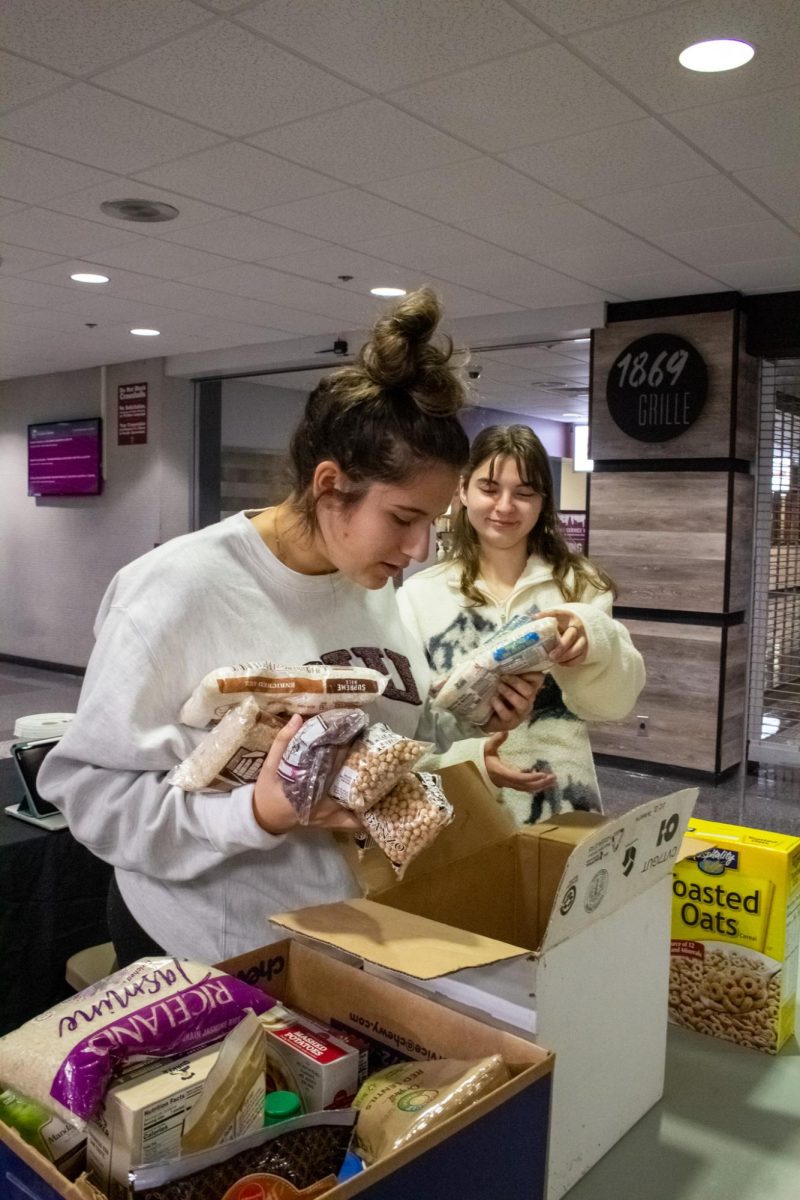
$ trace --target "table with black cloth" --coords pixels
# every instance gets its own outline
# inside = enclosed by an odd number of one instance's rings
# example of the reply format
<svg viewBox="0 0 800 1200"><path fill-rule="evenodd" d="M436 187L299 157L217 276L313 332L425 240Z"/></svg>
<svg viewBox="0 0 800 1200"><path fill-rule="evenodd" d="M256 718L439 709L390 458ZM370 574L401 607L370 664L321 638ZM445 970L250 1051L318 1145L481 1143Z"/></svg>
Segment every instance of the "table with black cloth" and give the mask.
<svg viewBox="0 0 800 1200"><path fill-rule="evenodd" d="M112 869L74 839L68 830L46 831L7 815L4 807L22 799L22 788L12 759L0 759L0 1035L10 1031L71 993L65 979L65 964L71 955L90 946L109 940L106 922L106 899Z"/></svg>

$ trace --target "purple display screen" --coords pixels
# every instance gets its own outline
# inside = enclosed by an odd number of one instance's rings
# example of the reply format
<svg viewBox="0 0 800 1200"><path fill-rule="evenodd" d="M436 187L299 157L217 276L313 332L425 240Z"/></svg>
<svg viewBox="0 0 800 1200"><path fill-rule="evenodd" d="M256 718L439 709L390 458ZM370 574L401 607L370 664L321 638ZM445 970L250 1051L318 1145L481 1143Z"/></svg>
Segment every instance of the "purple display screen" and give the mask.
<svg viewBox="0 0 800 1200"><path fill-rule="evenodd" d="M101 442L99 418L82 419L28 425L28 496L42 496L95 495L101 492Z"/></svg>

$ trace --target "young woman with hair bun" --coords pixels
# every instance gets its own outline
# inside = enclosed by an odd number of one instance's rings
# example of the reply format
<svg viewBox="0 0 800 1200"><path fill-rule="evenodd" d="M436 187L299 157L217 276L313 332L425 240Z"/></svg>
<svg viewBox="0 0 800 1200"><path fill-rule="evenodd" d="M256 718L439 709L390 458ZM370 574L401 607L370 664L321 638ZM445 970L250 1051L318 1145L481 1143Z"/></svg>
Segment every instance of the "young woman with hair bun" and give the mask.
<svg viewBox="0 0 800 1200"><path fill-rule="evenodd" d="M486 427L475 439L460 484L460 503L448 559L412 576L400 591L401 611L423 646L435 675L444 676L497 629L517 614L552 615L558 619L560 635L552 669L547 673L530 717L512 731L493 738L486 752L496 755L503 741L503 762L497 763L492 779L502 786L502 796L521 823L534 823L572 809L601 810L601 802L586 722L621 719L631 711L644 684L644 664L625 627L612 617L613 582L599 565L569 549L558 524L552 477L547 453L537 435L524 425ZM459 742L441 762L452 762L476 753L470 742ZM507 767L529 774L522 788Z"/></svg>
<svg viewBox="0 0 800 1200"><path fill-rule="evenodd" d="M62 809L76 838L116 868L109 900L109 921L120 964L159 950L212 963L260 945L268 938L267 919L276 912L351 897L359 891L330 831L359 828L357 818L331 801L322 801L308 826L300 827L276 771L281 754L301 723L296 716L281 730L256 782L224 795L188 793L166 781L170 771L192 751L203 733L179 723L180 708L206 673L226 664L268 660L288 665L316 662L374 667L391 678L385 692L370 708L370 717L407 736L432 733L442 747L462 732L450 721L431 727L426 703L431 675L422 650L408 635L399 614L392 576L427 553L430 522L448 506L469 449L458 415L465 391L449 347L434 340L441 313L434 293L423 290L410 294L377 322L356 362L331 373L312 391L291 444L293 492L277 507L237 514L217 524L171 540L122 569L109 585L95 624L96 638L75 719L44 765L38 780L43 794ZM536 687L529 680L508 678L485 732L510 729L529 713Z"/></svg>

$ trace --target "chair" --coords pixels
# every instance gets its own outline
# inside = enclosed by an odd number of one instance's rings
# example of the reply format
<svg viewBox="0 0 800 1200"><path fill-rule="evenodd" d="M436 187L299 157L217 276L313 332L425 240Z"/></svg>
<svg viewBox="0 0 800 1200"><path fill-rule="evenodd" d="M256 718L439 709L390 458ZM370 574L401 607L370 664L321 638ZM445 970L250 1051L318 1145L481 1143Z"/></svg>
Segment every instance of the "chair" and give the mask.
<svg viewBox="0 0 800 1200"><path fill-rule="evenodd" d="M65 974L67 983L76 991L80 991L113 973L117 966L114 948L110 941L84 949L74 954L67 960Z"/></svg>

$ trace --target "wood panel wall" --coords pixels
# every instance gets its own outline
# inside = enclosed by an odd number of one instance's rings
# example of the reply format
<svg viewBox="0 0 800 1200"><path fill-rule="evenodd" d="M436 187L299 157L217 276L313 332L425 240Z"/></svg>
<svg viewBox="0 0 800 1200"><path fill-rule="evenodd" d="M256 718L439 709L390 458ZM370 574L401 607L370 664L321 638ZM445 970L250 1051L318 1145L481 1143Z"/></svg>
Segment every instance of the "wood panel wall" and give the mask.
<svg viewBox="0 0 800 1200"><path fill-rule="evenodd" d="M744 352L744 322L734 293L719 297L686 297L683 309L675 300L640 305L610 306L608 327L593 333L591 399L591 454L595 461L589 501L589 552L613 575L618 587L617 607L645 658L648 681L634 712L625 722L595 727L592 740L596 753L717 776L739 763L744 740L747 638L746 615L750 600L754 481L750 473L756 445L758 363ZM641 442L629 436L612 420L606 400L607 375L618 354L635 339L656 332L675 333L697 347L708 367L709 389L706 405L694 426L665 442Z"/></svg>

